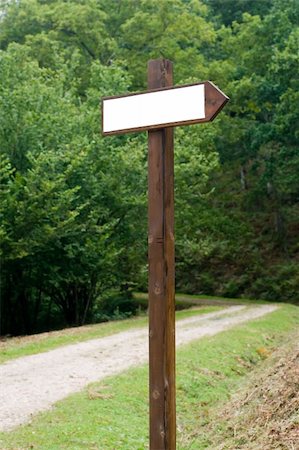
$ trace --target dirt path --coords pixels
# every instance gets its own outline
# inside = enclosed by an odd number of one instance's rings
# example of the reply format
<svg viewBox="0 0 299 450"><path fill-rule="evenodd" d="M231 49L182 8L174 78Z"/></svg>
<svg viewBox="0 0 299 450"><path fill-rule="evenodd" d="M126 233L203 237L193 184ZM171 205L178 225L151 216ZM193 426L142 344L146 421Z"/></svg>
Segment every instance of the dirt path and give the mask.
<svg viewBox="0 0 299 450"><path fill-rule="evenodd" d="M81 390L88 384L119 373L131 367L145 363L148 359L148 328L141 328L119 333L114 335L62 347L40 354L19 358L0 365L0 431L7 431L23 423L30 421L32 415L50 408L57 401L62 399L70 394ZM223 310L178 321L176 326L177 340L177 345L181 345L208 335L213 335L246 321L260 317L277 309L273 304L253 307L239 306L232 306Z"/></svg>

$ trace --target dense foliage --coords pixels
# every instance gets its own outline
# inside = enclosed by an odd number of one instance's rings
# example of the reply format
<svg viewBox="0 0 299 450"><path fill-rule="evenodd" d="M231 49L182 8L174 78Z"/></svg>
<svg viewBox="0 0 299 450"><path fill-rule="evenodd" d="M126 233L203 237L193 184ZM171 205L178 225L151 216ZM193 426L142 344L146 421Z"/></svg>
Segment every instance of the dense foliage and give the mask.
<svg viewBox="0 0 299 450"><path fill-rule="evenodd" d="M99 101L102 95L112 95L146 88L146 65L149 58L166 57L174 62L176 84L210 79L232 98L230 103L212 124L177 129L175 147L177 288L188 292L234 296L260 297L271 300L297 301L299 282L298 259L299 168L298 131L299 3L295 0L252 1L184 0L13 0L1 2L0 31L0 95L1 203L0 207L1 267L1 333L26 333L63 325L75 325L116 315L134 308L127 302L132 288L146 289L146 225L147 221L146 180L147 151L145 134L103 138L100 133Z"/></svg>

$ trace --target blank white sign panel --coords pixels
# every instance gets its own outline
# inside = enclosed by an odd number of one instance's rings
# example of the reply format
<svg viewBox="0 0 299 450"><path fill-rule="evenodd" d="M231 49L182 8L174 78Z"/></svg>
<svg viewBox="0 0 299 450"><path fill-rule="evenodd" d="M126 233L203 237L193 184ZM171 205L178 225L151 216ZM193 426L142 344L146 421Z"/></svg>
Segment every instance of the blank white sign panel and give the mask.
<svg viewBox="0 0 299 450"><path fill-rule="evenodd" d="M183 87L122 97L106 99L103 100L103 132L106 133L141 128L151 127L159 125L205 119L205 88L204 84Z"/></svg>

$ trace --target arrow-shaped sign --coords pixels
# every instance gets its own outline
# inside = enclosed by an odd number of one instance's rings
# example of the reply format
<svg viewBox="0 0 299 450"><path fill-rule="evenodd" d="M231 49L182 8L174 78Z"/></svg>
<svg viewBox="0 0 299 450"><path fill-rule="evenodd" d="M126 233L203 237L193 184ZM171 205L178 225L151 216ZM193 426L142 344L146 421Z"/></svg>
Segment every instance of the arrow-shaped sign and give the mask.
<svg viewBox="0 0 299 450"><path fill-rule="evenodd" d="M158 89L150 91L122 96L103 98L102 105L102 131L104 135L118 134L130 132L148 130L207 122L213 120L229 99L223 92L210 81L207 81L202 83L175 87Z"/></svg>

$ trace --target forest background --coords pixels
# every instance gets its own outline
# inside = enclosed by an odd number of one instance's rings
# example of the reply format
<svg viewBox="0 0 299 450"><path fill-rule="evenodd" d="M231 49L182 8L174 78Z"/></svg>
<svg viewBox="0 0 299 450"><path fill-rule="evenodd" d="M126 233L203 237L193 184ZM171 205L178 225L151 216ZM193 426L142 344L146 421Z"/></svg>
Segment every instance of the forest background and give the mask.
<svg viewBox="0 0 299 450"><path fill-rule="evenodd" d="M21 334L97 321L134 312L135 304L129 299L133 290L147 290L147 133L104 138L100 134L100 97L146 90L147 60L162 57L173 60L175 84L212 80L232 99L212 124L179 128L175 130L176 282L178 291L219 296L257 298L278 301L298 302L299 154L298 146L299 90L298 76L299 58L299 1L292 0L0 0L0 53L1 245L1 334Z"/></svg>

